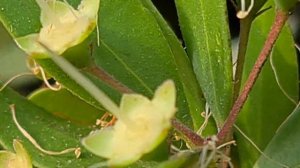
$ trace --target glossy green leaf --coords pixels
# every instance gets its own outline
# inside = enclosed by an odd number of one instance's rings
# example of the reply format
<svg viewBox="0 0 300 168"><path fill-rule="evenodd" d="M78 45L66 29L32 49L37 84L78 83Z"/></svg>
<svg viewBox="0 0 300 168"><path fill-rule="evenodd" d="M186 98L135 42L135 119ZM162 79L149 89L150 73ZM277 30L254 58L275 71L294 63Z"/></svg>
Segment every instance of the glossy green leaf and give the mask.
<svg viewBox="0 0 300 168"><path fill-rule="evenodd" d="M12 114L8 106L15 103L16 109L16 117L23 128L30 133L43 148L54 151L57 151L72 147L79 147L81 138L89 133L91 129L80 126L76 126L73 124L64 120L57 118L23 98L9 89L6 89L0 92L0 116L1 120L0 125L0 143L5 147L3 148L11 150L13 149L12 145L13 139L18 139L22 141L32 159L34 165L38 167L86 167L94 163L99 163L101 159L92 155L82 148L82 154L80 158L76 160L74 153L57 156L51 156L41 152L29 142L17 128L12 119Z"/></svg>
<svg viewBox="0 0 300 168"><path fill-rule="evenodd" d="M283 123L276 132L276 134L272 139L264 151L265 156L260 156L259 160L256 163L254 167L259 168L276 168L289 167L298 168L300 165L299 155L300 151L300 143L299 139L300 135L299 129L300 131L300 124L299 120L300 116L300 111L299 104L296 109L293 112Z"/></svg>
<svg viewBox="0 0 300 168"><path fill-rule="evenodd" d="M74 123L82 125L91 125L95 124L96 120L100 118L104 113L104 111L101 111L86 103L65 89L62 89L58 91L53 91L49 89L41 89L36 91L29 96L29 100L30 100L35 104L45 109L49 112L58 117L62 118L66 120L70 120L73 124Z"/></svg>
<svg viewBox="0 0 300 168"><path fill-rule="evenodd" d="M262 71L248 98L238 119L238 125L245 134L262 150L263 150L275 134L276 130L289 114L296 105L292 102L291 102L279 87L278 83L276 81L274 72L270 65L270 60L264 66ZM297 59L292 36L288 27L286 26L283 30L272 51L272 58L276 71L276 75L281 86L289 96L297 103L298 97L298 72ZM250 36L245 63L245 67L243 77L243 82L245 81L263 45L274 18L274 9L270 9L258 17L253 23ZM236 132L238 143L238 151L240 158L241 167L252 167L255 162L260 155L254 147L240 134ZM264 7L272 5L272 3L267 3Z"/></svg>
<svg viewBox="0 0 300 168"><path fill-rule="evenodd" d="M179 17L180 25L182 31L188 54L193 64L194 70L203 92L216 121L218 126L221 126L226 118L231 106L232 98L232 64L231 59L230 36L227 20L226 11L226 1L220 0L211 1L208 3L204 0L192 0L188 1L182 0L175 0Z"/></svg>

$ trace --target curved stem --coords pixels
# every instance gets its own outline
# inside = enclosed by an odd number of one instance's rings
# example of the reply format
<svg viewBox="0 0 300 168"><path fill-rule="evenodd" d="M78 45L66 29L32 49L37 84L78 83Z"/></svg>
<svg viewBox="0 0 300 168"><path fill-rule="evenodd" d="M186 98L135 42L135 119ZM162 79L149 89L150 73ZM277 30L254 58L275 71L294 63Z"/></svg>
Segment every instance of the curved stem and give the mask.
<svg viewBox="0 0 300 168"><path fill-rule="evenodd" d="M238 115L246 100L255 83L258 76L261 71L262 68L267 59L268 55L270 54L271 50L279 35L288 17L288 12L279 10L276 13L275 20L272 26L267 39L262 50L257 59L252 69L243 89L241 93L235 102L225 123L223 127L218 134L218 139L219 139L221 143L227 135L231 130L236 120Z"/></svg>

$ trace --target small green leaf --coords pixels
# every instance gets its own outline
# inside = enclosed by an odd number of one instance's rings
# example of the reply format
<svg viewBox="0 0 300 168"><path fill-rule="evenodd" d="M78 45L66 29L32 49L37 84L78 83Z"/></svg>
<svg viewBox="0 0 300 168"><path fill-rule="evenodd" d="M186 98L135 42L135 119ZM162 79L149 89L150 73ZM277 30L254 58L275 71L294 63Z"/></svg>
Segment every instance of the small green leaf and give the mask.
<svg viewBox="0 0 300 168"><path fill-rule="evenodd" d="M227 19L227 15L223 15L227 12L226 1L222 0L215 0L208 3L204 0L191 0L187 1L183 0L175 0L179 17L180 25L182 31L188 54L193 63L194 71L201 87L204 95L212 112L218 126L222 126L226 118L231 106L233 89L232 86L232 65L231 58L230 37Z"/></svg>

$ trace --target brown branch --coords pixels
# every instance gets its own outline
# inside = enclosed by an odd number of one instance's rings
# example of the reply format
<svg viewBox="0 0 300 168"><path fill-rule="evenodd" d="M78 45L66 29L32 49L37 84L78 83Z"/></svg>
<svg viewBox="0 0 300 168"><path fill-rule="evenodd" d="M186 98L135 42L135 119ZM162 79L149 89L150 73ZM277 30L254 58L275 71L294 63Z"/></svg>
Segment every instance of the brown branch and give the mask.
<svg viewBox="0 0 300 168"><path fill-rule="evenodd" d="M180 122L176 119L172 119L171 121L172 125L174 128L176 130L184 136L192 143L197 147L202 146L204 144L204 140L197 134L192 130Z"/></svg>
<svg viewBox="0 0 300 168"><path fill-rule="evenodd" d="M259 74L263 66L267 59L269 54L281 31L288 17L288 13L284 11L278 10L276 13L275 20L272 26L267 39L262 50L253 67L241 93L235 102L226 121L224 125L218 134L218 138L220 142L222 142L226 136L231 130L236 120L239 113L245 102L246 101L249 94L254 85Z"/></svg>
<svg viewBox="0 0 300 168"><path fill-rule="evenodd" d="M86 71L92 74L115 89L121 93L134 93L134 91L133 91L129 88L114 78L104 70L99 67L95 65L93 65L89 67L84 69Z"/></svg>

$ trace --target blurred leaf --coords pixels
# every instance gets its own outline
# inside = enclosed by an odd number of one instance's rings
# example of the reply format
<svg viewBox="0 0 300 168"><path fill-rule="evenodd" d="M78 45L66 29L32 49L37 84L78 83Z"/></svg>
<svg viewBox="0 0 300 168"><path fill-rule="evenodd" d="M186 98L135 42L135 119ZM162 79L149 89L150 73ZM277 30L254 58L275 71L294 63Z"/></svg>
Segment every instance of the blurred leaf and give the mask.
<svg viewBox="0 0 300 168"><path fill-rule="evenodd" d="M226 118L231 106L232 98L232 65L231 58L230 37L227 19L226 12L226 1L220 0L211 1L208 3L204 0L192 0L188 1L182 0L175 0L179 17L180 25L182 31L188 54L193 64L194 70L203 92L216 121L217 125L221 126Z"/></svg>
<svg viewBox="0 0 300 168"><path fill-rule="evenodd" d="M289 12L290 10L295 8L297 3L300 1L297 0L275 0L276 5L279 9Z"/></svg>
<svg viewBox="0 0 300 168"><path fill-rule="evenodd" d="M49 89L41 89L36 91L29 96L29 100L30 100L35 104L46 110L56 116L62 118L66 120L70 120L73 124L74 123L82 125L86 125L86 126L95 124L96 120L100 118L104 113L104 111L101 111L86 103L65 89L62 89L58 91L53 91Z"/></svg>
<svg viewBox="0 0 300 168"><path fill-rule="evenodd" d="M5 81L6 81L11 77L15 75L24 72L29 70L26 66L25 60L26 58L24 52L23 52L18 48L1 23L0 24L0 74L0 80ZM32 77L26 76L28 77L21 78L24 80L18 80L13 83L13 86L17 86L18 87L22 84L31 82Z"/></svg>
<svg viewBox="0 0 300 168"><path fill-rule="evenodd" d="M296 109L293 112L283 123L276 132L276 134L272 139L264 151L264 154L268 156L270 158L268 158L264 156L260 156L259 160L256 163L254 167L261 168L282 168L285 164L285 167L293 167L295 168L300 166L299 154L300 152L300 143L299 139L300 135L299 129L300 131L300 124L299 120L300 116L300 111L299 104Z"/></svg>
<svg viewBox="0 0 300 168"><path fill-rule="evenodd" d="M76 159L74 153L57 156L52 156L42 153L28 141L18 129L12 119L12 114L9 108L10 104L16 104L16 116L21 126L31 134L42 147L49 150L57 151L72 147L76 147L80 146L80 141L81 137L87 135L91 129L73 125L72 123L57 118L26 100L14 92L9 89L6 89L0 92L0 116L1 120L0 125L0 142L6 149L11 150L13 149L12 145L13 139L18 139L22 141L32 159L33 163L36 167L86 167L94 163L101 162L100 158L94 156L83 149L82 154L79 159Z"/></svg>
<svg viewBox="0 0 300 168"><path fill-rule="evenodd" d="M238 125L245 134L262 150L263 150L275 134L276 131L279 126L290 113L295 106L295 104L291 102L279 87L275 79L275 75L268 61L264 66L262 71L248 98L238 119ZM297 59L292 36L288 27L285 27L276 43L272 53L272 57L280 85L294 101L298 102L298 72ZM244 83L263 45L274 18L274 9L267 11L261 15L253 22L251 30L245 63L245 67L243 77L243 83ZM238 143L238 151L240 158L241 167L252 167L255 162L260 155L257 151L243 136L236 132ZM274 3L267 3L265 7L272 5Z"/></svg>
<svg viewBox="0 0 300 168"><path fill-rule="evenodd" d="M156 167L157 168L181 168L185 167L192 168L197 166L197 162L199 158L199 156L200 155L189 152L181 152L173 156L168 160L158 164Z"/></svg>

